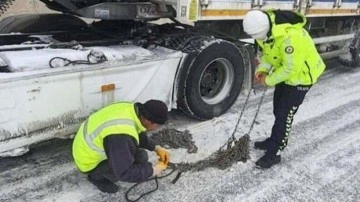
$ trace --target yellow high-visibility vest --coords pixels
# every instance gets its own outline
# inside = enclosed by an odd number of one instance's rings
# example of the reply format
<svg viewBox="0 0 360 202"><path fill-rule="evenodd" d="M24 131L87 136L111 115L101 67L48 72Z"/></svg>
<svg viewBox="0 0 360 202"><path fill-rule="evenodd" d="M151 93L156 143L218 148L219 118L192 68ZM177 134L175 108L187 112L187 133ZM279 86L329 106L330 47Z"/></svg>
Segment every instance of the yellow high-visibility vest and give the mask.
<svg viewBox="0 0 360 202"><path fill-rule="evenodd" d="M103 145L103 141L106 136L113 134L126 134L135 138L138 145L139 143L139 133L144 132L146 129L142 125L135 111L134 103L119 102L107 106L103 108L91 115L89 117L84 123L82 123L73 141L72 150L73 157L76 165L80 171L85 172L92 170L103 160L107 159Z"/></svg>

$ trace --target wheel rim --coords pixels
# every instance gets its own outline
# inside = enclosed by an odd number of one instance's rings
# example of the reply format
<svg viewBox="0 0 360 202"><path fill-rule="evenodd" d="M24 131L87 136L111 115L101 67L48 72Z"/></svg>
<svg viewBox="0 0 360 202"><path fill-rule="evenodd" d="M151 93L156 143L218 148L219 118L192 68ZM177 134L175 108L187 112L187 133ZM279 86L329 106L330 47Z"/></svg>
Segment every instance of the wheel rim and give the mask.
<svg viewBox="0 0 360 202"><path fill-rule="evenodd" d="M222 101L229 95L233 85L235 77L234 70L232 63L226 59L222 58L217 58L209 63L204 70L201 75L199 83L199 89L202 100L206 103L211 105L220 103Z"/></svg>

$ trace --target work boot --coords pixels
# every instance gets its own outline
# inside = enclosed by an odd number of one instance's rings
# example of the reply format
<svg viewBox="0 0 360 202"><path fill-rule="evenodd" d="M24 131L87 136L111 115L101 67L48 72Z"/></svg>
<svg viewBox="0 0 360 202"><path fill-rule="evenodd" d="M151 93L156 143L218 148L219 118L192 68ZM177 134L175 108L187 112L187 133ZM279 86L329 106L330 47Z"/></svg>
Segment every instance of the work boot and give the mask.
<svg viewBox="0 0 360 202"><path fill-rule="evenodd" d="M262 141L258 141L254 143L254 148L260 150L267 150L269 146L269 139L266 139Z"/></svg>
<svg viewBox="0 0 360 202"><path fill-rule="evenodd" d="M89 175L88 176L88 180L97 187L100 191L108 193L116 193L119 189L119 187L117 185L105 178L99 179L101 180L96 180Z"/></svg>
<svg viewBox="0 0 360 202"><path fill-rule="evenodd" d="M258 168L262 168L266 169L271 167L276 164L280 163L281 159L281 156L279 155L266 153L264 156L263 156L255 163Z"/></svg>

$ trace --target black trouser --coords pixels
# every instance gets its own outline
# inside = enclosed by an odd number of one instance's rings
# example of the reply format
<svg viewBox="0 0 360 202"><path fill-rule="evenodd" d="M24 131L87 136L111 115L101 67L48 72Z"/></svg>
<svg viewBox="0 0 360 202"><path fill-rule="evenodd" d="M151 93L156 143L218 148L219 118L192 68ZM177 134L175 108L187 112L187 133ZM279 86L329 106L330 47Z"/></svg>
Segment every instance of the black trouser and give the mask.
<svg viewBox="0 0 360 202"><path fill-rule="evenodd" d="M296 113L299 107L302 103L304 99L306 94L311 87L311 85L307 86L292 86L281 83L275 86L273 101L273 112L275 116L275 122L272 128L272 132L269 141L269 147L267 152L271 154L276 154L279 150L283 150L287 146L288 138L290 133L293 120L294 116Z"/></svg>
<svg viewBox="0 0 360 202"><path fill-rule="evenodd" d="M119 180L115 175L112 170L108 162L108 160L103 160L105 161L100 162L94 169L86 173L92 176L90 177L96 180L100 180L105 178L113 182L115 182ZM148 162L148 155L146 151L142 149L138 149L136 153L135 154L135 162L138 163L143 163Z"/></svg>

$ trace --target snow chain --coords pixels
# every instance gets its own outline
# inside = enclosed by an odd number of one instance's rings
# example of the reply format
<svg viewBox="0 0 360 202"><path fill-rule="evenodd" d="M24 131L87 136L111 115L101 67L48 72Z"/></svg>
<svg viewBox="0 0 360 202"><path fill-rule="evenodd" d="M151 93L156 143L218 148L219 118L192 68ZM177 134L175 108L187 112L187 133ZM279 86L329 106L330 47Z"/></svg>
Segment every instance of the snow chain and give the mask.
<svg viewBox="0 0 360 202"><path fill-rule="evenodd" d="M228 145L229 148L231 144L232 143L236 141L235 135L239 124L241 119L242 119L243 114L246 108L246 106L250 97L251 91L254 89L250 89L248 93L242 109L239 116L237 120L237 122L233 131L230 138L229 138L227 143L223 146ZM259 102L258 107L256 111L253 119L251 123L251 125L248 132L244 135L250 135L251 132L256 121L261 106L267 90L267 87L265 87L265 88ZM255 94L255 89L254 92Z"/></svg>
<svg viewBox="0 0 360 202"><path fill-rule="evenodd" d="M251 132L255 123L260 110L260 108L262 104L264 98L267 90L267 88L266 86L260 99L260 101L258 107L255 114L254 118L252 122L249 130L247 134L250 135Z"/></svg>
<svg viewBox="0 0 360 202"><path fill-rule="evenodd" d="M233 131L231 135L232 140L227 141L230 142L231 142L236 140L235 135L236 132L239 124L244 112L249 99L251 93L251 89L250 89L246 97L246 99L244 103L243 107L237 120L237 122Z"/></svg>

